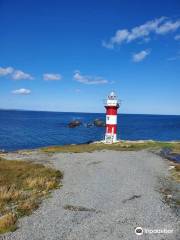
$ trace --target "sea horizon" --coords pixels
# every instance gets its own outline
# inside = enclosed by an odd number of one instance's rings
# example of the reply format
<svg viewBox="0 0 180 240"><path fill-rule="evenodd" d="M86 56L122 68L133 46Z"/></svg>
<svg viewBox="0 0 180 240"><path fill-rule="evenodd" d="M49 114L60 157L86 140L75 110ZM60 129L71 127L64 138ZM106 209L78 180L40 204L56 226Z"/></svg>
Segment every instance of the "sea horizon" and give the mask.
<svg viewBox="0 0 180 240"><path fill-rule="evenodd" d="M76 113L93 114L105 114L105 111L99 112L87 112L81 111L83 112L77 111L65 111L49 110L42 110L26 109L6 109L0 108L0 111L20 111L39 112L60 113ZM166 116L180 116L180 114L170 114L166 113L168 114L158 113L130 113L120 112L116 114L118 115L122 115L120 114L125 115L149 115Z"/></svg>
<svg viewBox="0 0 180 240"><path fill-rule="evenodd" d="M4 109L0 111L0 148L6 151L37 148L53 145L80 144L93 141L100 141L104 139L105 135L105 128L93 126L92 124L95 119L100 119L105 123L105 113L93 113L71 112L61 112L26 110L14 110ZM167 115L145 114L134 114L118 113L117 132L117 140L143 140L166 141L180 141L180 115ZM78 120L82 123L81 126L73 128L69 128L68 125L72 120Z"/></svg>

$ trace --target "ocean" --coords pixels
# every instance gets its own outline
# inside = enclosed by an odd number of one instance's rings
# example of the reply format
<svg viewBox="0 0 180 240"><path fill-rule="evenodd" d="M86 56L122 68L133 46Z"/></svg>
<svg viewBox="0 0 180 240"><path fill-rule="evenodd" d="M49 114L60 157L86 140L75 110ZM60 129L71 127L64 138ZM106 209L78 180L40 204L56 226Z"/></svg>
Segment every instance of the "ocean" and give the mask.
<svg viewBox="0 0 180 240"><path fill-rule="evenodd" d="M105 114L101 113L75 113L53 112L30 111L0 110L0 150L9 151L23 149L29 149L52 145L56 145L75 144L101 140L104 138L105 128L101 127L86 127L85 124L93 122L94 119L99 118L105 121ZM160 115L129 114L128 114L118 114L118 139L127 140L158 140L163 141L180 140L180 116ZM72 129L67 126L69 122L76 119L77 119L83 122L82 126Z"/></svg>

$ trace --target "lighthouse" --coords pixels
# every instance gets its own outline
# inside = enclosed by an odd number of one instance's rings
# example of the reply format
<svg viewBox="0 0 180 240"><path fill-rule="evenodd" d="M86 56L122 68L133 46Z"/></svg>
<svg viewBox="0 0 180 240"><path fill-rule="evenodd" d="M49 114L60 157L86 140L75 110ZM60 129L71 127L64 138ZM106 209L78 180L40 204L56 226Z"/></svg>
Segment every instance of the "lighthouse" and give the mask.
<svg viewBox="0 0 180 240"><path fill-rule="evenodd" d="M118 99L115 93L113 92L111 92L108 96L106 100L105 99L106 117L106 128L105 139L105 143L113 143L117 141L117 111L119 107L119 104Z"/></svg>

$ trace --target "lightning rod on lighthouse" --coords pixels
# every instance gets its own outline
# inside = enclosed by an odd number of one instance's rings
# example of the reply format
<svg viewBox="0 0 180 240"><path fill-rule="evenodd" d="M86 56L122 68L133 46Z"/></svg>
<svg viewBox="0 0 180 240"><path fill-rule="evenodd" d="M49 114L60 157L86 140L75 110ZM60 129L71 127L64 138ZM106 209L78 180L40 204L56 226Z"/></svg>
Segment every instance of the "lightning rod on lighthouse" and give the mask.
<svg viewBox="0 0 180 240"><path fill-rule="evenodd" d="M119 106L119 102L117 97L115 93L116 92L111 92L108 96L106 100L105 99L106 117L106 128L105 139L105 143L112 143L117 142L117 113Z"/></svg>

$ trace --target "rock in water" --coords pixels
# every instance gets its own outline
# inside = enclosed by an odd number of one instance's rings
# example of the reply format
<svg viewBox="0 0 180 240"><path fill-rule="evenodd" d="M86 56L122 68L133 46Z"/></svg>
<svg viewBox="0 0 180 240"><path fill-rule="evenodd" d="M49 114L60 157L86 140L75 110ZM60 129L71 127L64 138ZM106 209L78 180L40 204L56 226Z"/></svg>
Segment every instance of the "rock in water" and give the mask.
<svg viewBox="0 0 180 240"><path fill-rule="evenodd" d="M69 129L70 128L74 128L80 126L82 124L81 121L77 120L74 120L72 121L68 124Z"/></svg>
<svg viewBox="0 0 180 240"><path fill-rule="evenodd" d="M103 120L99 119L95 119L94 121L94 125L97 127L105 127L105 122Z"/></svg>

